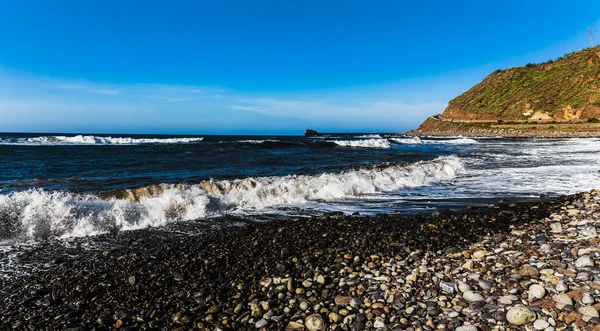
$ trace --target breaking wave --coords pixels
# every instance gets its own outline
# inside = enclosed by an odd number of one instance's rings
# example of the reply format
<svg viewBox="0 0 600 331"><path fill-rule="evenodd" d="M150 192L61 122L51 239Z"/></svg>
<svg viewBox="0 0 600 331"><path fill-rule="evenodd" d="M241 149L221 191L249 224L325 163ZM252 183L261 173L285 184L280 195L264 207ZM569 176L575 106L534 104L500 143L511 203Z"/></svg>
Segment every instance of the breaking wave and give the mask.
<svg viewBox="0 0 600 331"><path fill-rule="evenodd" d="M361 135L356 137L359 138L368 138L381 139L382 137L381 135L377 134L368 134L366 135Z"/></svg>
<svg viewBox="0 0 600 331"><path fill-rule="evenodd" d="M389 138L394 142L402 144L456 144L460 145L469 144L478 144L479 142L473 139L469 138L444 139L422 139L418 137L404 137L400 138Z"/></svg>
<svg viewBox="0 0 600 331"><path fill-rule="evenodd" d="M390 138L391 141L402 144L421 144L424 142L418 137L406 137L404 138Z"/></svg>
<svg viewBox="0 0 600 331"><path fill-rule="evenodd" d="M298 206L314 201L323 201L354 198L361 195L388 192L406 188L430 185L454 179L464 168L459 157L451 156L404 165L386 165L337 173L327 173L317 176L297 175L249 178L231 181L207 181L196 185L164 184L98 195L36 190L17 192L7 195L0 195L0 240L34 240L52 237L72 237L93 235L112 231L129 230L160 226L172 222L197 219L234 211L240 212L261 210L267 208Z"/></svg>
<svg viewBox="0 0 600 331"><path fill-rule="evenodd" d="M349 147L377 148L389 148L392 146L387 139L367 139L363 140L334 140L329 142L335 143L340 146Z"/></svg>
<svg viewBox="0 0 600 331"><path fill-rule="evenodd" d="M75 136L46 136L12 139L0 139L0 144L7 145L39 145L43 146L66 145L126 145L149 144L166 144L189 143L202 141L204 138L200 137L178 138L141 138L119 137L107 137L87 135L77 135Z"/></svg>

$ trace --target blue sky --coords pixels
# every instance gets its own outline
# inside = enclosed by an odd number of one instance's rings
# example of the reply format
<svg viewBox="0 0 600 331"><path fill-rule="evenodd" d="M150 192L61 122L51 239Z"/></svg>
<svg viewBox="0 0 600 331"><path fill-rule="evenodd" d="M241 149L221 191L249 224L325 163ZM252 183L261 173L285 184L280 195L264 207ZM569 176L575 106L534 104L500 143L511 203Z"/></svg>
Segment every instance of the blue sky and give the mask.
<svg viewBox="0 0 600 331"><path fill-rule="evenodd" d="M428 116L443 111L448 101L482 79L492 70L552 59L588 46L587 25L600 30L600 4L597 0L565 1L387 1L143 1L46 1L8 0L0 3L0 130L33 132L298 134L308 127L323 131L397 132L412 129Z"/></svg>

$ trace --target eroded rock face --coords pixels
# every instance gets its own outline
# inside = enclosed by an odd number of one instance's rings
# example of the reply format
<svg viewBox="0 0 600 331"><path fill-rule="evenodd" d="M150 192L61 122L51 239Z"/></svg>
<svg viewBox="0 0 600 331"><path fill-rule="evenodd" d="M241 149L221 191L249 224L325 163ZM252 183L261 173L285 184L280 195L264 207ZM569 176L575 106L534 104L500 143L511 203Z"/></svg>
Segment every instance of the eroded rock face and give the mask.
<svg viewBox="0 0 600 331"><path fill-rule="evenodd" d="M556 119L561 120L565 120L569 121L574 120L581 119L583 110L581 109L577 110L570 106L567 106L561 111L554 114L553 118Z"/></svg>

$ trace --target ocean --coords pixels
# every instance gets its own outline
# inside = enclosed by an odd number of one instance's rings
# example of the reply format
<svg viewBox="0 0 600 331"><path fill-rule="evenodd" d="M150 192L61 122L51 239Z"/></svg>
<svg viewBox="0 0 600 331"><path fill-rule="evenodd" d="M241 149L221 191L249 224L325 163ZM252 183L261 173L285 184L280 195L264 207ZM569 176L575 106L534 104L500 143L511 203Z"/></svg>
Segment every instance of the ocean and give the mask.
<svg viewBox="0 0 600 331"><path fill-rule="evenodd" d="M0 134L0 247L49 239L92 236L108 232L132 230L213 219L228 215L260 219L273 219L336 212L368 214L387 213L411 213L472 205L485 205L498 202L574 193L600 187L600 139L518 139L447 137L412 137L384 134L335 134L312 137L292 136L229 136L203 135L191 136L121 135L13 134Z"/></svg>

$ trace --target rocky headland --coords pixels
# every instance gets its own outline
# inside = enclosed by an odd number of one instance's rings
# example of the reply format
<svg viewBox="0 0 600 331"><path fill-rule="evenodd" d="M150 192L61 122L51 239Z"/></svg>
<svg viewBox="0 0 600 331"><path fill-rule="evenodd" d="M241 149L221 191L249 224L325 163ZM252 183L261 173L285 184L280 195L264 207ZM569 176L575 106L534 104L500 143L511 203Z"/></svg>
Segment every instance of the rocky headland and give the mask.
<svg viewBox="0 0 600 331"><path fill-rule="evenodd" d="M566 55L558 59L539 64L531 64L521 67L497 70L489 75L482 81L464 93L449 102L448 106L443 113L429 118L417 129L409 133L415 135L457 136L548 137L600 137L600 45Z"/></svg>
<svg viewBox="0 0 600 331"><path fill-rule="evenodd" d="M55 329L86 330L332 330L547 330L600 330L600 259L598 231L600 227L600 190L551 200L543 198L537 202L507 203L455 212L443 210L431 214L366 216L334 214L296 220L261 223L248 222L206 236L169 236L157 228L76 239L66 246L57 240L31 247L20 258L38 266L30 275L0 280L0 329L30 330Z"/></svg>

